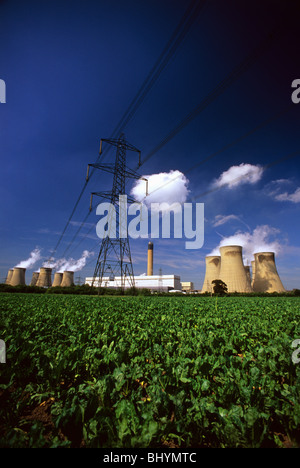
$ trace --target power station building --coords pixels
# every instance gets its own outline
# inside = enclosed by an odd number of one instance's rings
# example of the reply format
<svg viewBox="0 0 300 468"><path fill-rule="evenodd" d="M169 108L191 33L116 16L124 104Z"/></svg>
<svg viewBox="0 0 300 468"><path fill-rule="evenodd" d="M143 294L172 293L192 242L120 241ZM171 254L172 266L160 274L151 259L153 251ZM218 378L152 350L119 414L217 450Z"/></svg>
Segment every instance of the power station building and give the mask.
<svg viewBox="0 0 300 468"><path fill-rule="evenodd" d="M285 288L284 288L278 273L275 262L275 256L273 252L262 252L254 254L255 260L255 276L253 282L253 292L285 292Z"/></svg>
<svg viewBox="0 0 300 468"><path fill-rule="evenodd" d="M192 282L181 282L181 287L182 291L186 292L190 292L194 291L194 283Z"/></svg>
<svg viewBox="0 0 300 468"><path fill-rule="evenodd" d="M251 278L250 266L245 266L243 262L242 251L242 247L238 245L220 247L220 256L206 256L206 271L201 293L213 293L213 286L212 281L217 280L223 281L227 285L228 293L241 292L239 293L262 292L286 292L278 273L275 262L275 256L274 252L263 252L254 254L254 261L251 262L252 274Z"/></svg>
<svg viewBox="0 0 300 468"><path fill-rule="evenodd" d="M147 269L147 275L144 274L134 277L134 283L136 288L144 288L152 290L150 291L167 292L173 290L181 291L182 287L181 286L180 276L174 275L153 275L153 242L148 242ZM121 288L121 277L103 277L100 285L99 278L86 277L85 284L92 285L96 287ZM132 285L129 276L125 281L124 287L129 289Z"/></svg>
<svg viewBox="0 0 300 468"><path fill-rule="evenodd" d="M155 291L167 292L171 290L181 290L181 286L180 277L175 275L142 275L134 277L135 288L145 288L150 290ZM121 288L121 277L115 277L113 280L109 277L103 277L100 285L97 277L93 282L93 277L87 277L84 284L92 285L96 287ZM125 288L131 288L131 283L129 279L125 278Z"/></svg>

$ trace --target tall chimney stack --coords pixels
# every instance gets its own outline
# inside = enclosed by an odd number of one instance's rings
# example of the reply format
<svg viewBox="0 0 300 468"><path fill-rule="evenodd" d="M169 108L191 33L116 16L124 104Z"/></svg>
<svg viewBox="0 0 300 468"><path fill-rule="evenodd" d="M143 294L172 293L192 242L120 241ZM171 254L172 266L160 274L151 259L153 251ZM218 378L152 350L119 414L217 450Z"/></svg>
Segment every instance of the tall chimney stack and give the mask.
<svg viewBox="0 0 300 468"><path fill-rule="evenodd" d="M153 276L153 244L154 243L150 242L148 244L148 254L147 271L147 276Z"/></svg>

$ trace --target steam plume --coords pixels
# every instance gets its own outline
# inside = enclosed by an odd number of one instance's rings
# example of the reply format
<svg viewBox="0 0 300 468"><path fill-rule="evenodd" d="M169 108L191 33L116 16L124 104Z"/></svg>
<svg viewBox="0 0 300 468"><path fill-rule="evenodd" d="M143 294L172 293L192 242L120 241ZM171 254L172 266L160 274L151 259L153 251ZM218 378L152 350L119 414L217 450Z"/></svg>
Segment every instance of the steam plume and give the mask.
<svg viewBox="0 0 300 468"><path fill-rule="evenodd" d="M94 255L94 252L90 252L86 250L84 250L81 257L77 260L73 259L74 258L67 259L63 258L58 260L52 260L44 263L43 266L46 267L56 269L57 272L70 271L77 272L75 271L80 271L86 264L87 259L91 256Z"/></svg>
<svg viewBox="0 0 300 468"><path fill-rule="evenodd" d="M36 248L30 253L30 257L26 260L21 261L20 263L16 265L16 267L21 268L29 268L33 266L36 262L40 260L41 256L40 253L40 249Z"/></svg>
<svg viewBox="0 0 300 468"><path fill-rule="evenodd" d="M254 253L266 251L271 252L277 254L281 251L280 245L278 240L272 240L270 239L280 232L278 230L267 225L262 225L255 228L252 233L250 232L244 232L238 231L233 235L228 237L224 237L221 241L218 247L213 250L209 255L220 255L219 247L231 245L239 245L243 247L243 251L244 261L249 262L254 259L253 258Z"/></svg>

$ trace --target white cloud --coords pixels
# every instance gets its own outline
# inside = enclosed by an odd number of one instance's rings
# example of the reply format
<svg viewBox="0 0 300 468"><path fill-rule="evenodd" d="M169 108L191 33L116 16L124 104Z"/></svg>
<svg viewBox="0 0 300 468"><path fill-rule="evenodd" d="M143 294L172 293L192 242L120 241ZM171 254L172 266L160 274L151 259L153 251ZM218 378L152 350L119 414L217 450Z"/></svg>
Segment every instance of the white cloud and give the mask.
<svg viewBox="0 0 300 468"><path fill-rule="evenodd" d="M296 189L294 193L290 193L286 192L279 194L275 195L275 199L279 201L290 201L294 203L300 203L300 187Z"/></svg>
<svg viewBox="0 0 300 468"><path fill-rule="evenodd" d="M213 227L218 227L223 225L229 222L233 221L237 221L241 223L246 226L249 231L250 231L250 229L249 225L242 220L239 216L232 214L230 215L216 215L213 223Z"/></svg>
<svg viewBox="0 0 300 468"><path fill-rule="evenodd" d="M144 180L140 179L137 181L131 191L131 194L136 201L145 203L146 207L150 207L152 203L166 203L170 205L177 203L183 204L182 203L186 202L189 191L188 188L188 180L183 173L177 170L172 170L166 174L166 172L142 176L148 180L148 195L146 198L146 184Z"/></svg>
<svg viewBox="0 0 300 468"><path fill-rule="evenodd" d="M266 187L266 191L267 195L275 200L280 201L289 201L293 203L300 203L300 187L296 188L294 192L289 193L286 189L286 185L290 185L294 182L288 179L279 179L270 182Z"/></svg>
<svg viewBox="0 0 300 468"><path fill-rule="evenodd" d="M223 237L218 247L213 250L209 255L220 255L219 248L223 246L234 245L239 245L243 247L243 251L244 261L250 262L253 258L254 253L266 251L269 252L273 252L277 255L281 250L281 246L280 241L275 237L281 232L277 229L267 225L262 225L255 228L252 233L250 232L246 232L238 231L231 236L227 237Z"/></svg>
<svg viewBox="0 0 300 468"><path fill-rule="evenodd" d="M228 170L223 172L218 179L213 182L213 186L218 188L219 187L226 186L231 189L236 187L242 184L247 184L245 183L253 184L259 181L263 174L263 169L261 166L242 163L238 166L231 166Z"/></svg>
<svg viewBox="0 0 300 468"><path fill-rule="evenodd" d="M239 216L231 214L232 215L216 215L215 218L213 225L215 227L217 227L223 225L228 222L233 221L238 221L246 226L249 231L250 231L250 228Z"/></svg>
<svg viewBox="0 0 300 468"><path fill-rule="evenodd" d="M222 215L217 215L216 217L215 215L215 220L213 224L214 227L217 227L226 223L232 220L239 220L239 217L235 215L226 215L228 216Z"/></svg>

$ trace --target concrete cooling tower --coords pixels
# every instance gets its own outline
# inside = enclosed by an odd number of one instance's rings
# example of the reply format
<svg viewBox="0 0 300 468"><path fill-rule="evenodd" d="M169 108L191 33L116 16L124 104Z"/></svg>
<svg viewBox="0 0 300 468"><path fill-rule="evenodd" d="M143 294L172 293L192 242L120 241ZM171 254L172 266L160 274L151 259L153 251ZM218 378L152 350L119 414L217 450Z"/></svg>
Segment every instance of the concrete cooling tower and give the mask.
<svg viewBox="0 0 300 468"><path fill-rule="evenodd" d="M10 285L12 286L23 285L27 284L25 282L25 275L26 269L24 268L15 267L13 270L12 277L11 275Z"/></svg>
<svg viewBox="0 0 300 468"><path fill-rule="evenodd" d="M250 266L245 266L244 269L245 267L246 274L250 284L251 284L251 277L250 270Z"/></svg>
<svg viewBox="0 0 300 468"><path fill-rule="evenodd" d="M54 277L52 287L60 286L62 281L63 275L63 273L57 272L54 275Z"/></svg>
<svg viewBox="0 0 300 468"><path fill-rule="evenodd" d="M9 286L13 273L13 269L9 269L7 275L6 279L5 284L8 284Z"/></svg>
<svg viewBox="0 0 300 468"><path fill-rule="evenodd" d="M276 268L274 252L262 252L254 254L255 260L255 277L253 283L253 288L254 292L265 292L269 293L274 292L285 292L285 288L284 288Z"/></svg>
<svg viewBox="0 0 300 468"><path fill-rule="evenodd" d="M255 277L255 261L251 261L252 272L251 287L253 288L254 281Z"/></svg>
<svg viewBox="0 0 300 468"><path fill-rule="evenodd" d="M70 271L64 271L63 274L61 285L62 287L66 287L71 286L74 284L74 272Z"/></svg>
<svg viewBox="0 0 300 468"><path fill-rule="evenodd" d="M50 268L41 267L40 270L39 277L37 281L36 286L43 287L51 287L52 282L51 277L52 269Z"/></svg>
<svg viewBox="0 0 300 468"><path fill-rule="evenodd" d="M39 277L39 273L37 272L33 272L32 276L32 280L31 281L30 286L35 286L37 283Z"/></svg>
<svg viewBox="0 0 300 468"><path fill-rule="evenodd" d="M219 256L207 256L205 260L206 262L206 269L204 281L201 293L209 292L213 292L213 288L212 281L215 280L220 279L220 273L221 257Z"/></svg>
<svg viewBox="0 0 300 468"><path fill-rule="evenodd" d="M220 278L227 286L229 292L252 292L252 288L243 263L242 254L242 247L237 245L227 246L220 247L221 259Z"/></svg>

